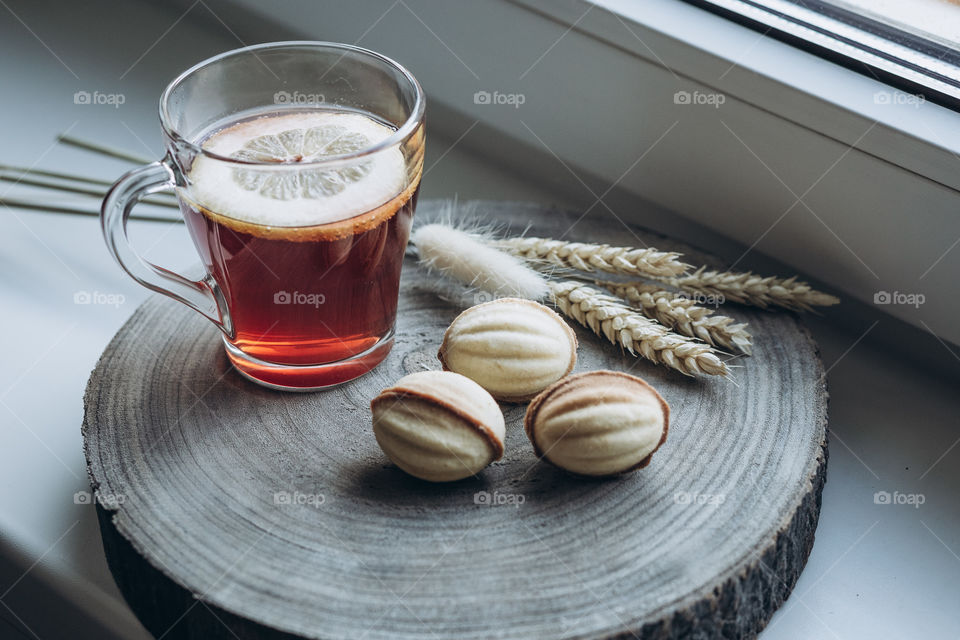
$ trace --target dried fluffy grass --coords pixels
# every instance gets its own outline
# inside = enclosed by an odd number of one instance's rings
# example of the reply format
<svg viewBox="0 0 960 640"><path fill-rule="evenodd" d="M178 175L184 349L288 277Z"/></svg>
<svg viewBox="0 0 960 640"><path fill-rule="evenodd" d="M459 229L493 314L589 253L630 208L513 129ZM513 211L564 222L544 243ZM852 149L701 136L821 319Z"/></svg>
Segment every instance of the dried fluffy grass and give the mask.
<svg viewBox="0 0 960 640"><path fill-rule="evenodd" d="M414 231L411 238L419 253L421 264L434 271L497 297L513 296L539 301L548 295L548 287L545 277L531 268L522 260L497 249L479 232L469 232L443 224L429 224L420 227Z"/></svg>

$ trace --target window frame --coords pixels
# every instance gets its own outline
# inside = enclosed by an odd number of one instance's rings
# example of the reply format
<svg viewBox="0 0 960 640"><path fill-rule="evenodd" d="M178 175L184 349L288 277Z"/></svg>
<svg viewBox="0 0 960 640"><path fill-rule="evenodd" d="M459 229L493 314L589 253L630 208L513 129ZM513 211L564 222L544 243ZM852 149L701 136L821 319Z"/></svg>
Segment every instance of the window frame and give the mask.
<svg viewBox="0 0 960 640"><path fill-rule="evenodd" d="M960 53L954 48L821 0L804 0L801 4L786 0L682 0L689 4L702 8L858 72L867 74L907 92L923 95L926 99L956 110L960 110Z"/></svg>

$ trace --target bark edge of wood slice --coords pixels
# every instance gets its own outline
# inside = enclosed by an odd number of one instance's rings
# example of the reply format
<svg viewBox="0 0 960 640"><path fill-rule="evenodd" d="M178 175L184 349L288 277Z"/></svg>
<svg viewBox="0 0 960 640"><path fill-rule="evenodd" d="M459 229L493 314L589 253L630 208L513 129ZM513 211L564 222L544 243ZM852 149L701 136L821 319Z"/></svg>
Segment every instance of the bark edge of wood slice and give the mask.
<svg viewBox="0 0 960 640"><path fill-rule="evenodd" d="M139 308L107 347L91 376L85 393L84 446L107 561L121 592L149 632L166 639L421 638L754 638L789 595L813 546L827 464L827 391L817 346L794 315L724 306L724 312L748 322L755 339L754 356L737 360L736 385L717 379L693 380L634 358L576 325L580 345L576 372L602 368L626 370L651 382L671 404L671 434L648 468L626 477L604 481L578 479L537 460L521 429L525 405L503 405L508 429L506 456L475 478L448 485L431 485L404 475L381 454L370 430L369 399L405 372L439 367L435 354L444 329L470 297L448 303L437 296L433 282L408 259L404 272L396 344L384 364L357 381L318 394L285 394L257 387L230 370L216 330L197 313L157 295ZM528 203L475 201L459 205L478 217L551 238L569 228L577 241L632 245L642 243L683 252L689 261L717 266L716 259L648 231L599 218L580 222L578 213ZM442 215L444 201L422 201L416 215L421 222Z"/></svg>

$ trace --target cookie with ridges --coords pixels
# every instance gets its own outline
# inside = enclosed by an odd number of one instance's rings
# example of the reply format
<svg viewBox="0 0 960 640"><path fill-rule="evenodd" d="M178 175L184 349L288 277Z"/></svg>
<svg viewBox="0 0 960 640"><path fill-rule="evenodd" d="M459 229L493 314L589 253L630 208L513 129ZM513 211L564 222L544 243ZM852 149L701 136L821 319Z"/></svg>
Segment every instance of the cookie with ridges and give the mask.
<svg viewBox="0 0 960 640"><path fill-rule="evenodd" d="M474 475L503 455L505 430L503 415L495 400L483 388L464 376L452 372L424 371L405 376L379 394L371 403L373 430L378 443L386 455L402 470L415 477L434 482L454 481Z"/></svg>
<svg viewBox="0 0 960 640"><path fill-rule="evenodd" d="M570 373L576 362L577 339L573 331L557 313L542 304L519 298L503 298L471 307L461 313L446 330L438 356L444 368L464 375L478 383L499 400L510 402L523 402L531 399L544 389Z"/></svg>
<svg viewBox="0 0 960 640"><path fill-rule="evenodd" d="M611 371L595 371L567 377L545 390L532 401L525 415L524 429L538 456L565 470L581 475L594 476L616 475L640 469L648 465L654 452L665 442L669 426L669 406L656 390L642 379L624 373Z"/></svg>

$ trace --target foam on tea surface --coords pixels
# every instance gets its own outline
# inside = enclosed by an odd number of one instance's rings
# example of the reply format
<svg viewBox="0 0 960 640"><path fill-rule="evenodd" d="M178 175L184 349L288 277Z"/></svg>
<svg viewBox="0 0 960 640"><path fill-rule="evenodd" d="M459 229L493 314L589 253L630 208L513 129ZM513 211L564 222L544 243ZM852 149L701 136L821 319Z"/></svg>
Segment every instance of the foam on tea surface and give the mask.
<svg viewBox="0 0 960 640"><path fill-rule="evenodd" d="M325 227L325 234L344 235L357 232L376 225L408 199L412 185L408 185L403 153L396 147L333 168L306 165L328 157L356 152L382 141L394 133L393 129L361 114L327 109L268 115L241 121L216 132L202 142L203 148L216 154L250 162L270 164L245 165L220 161L203 156L197 158L187 177L191 184L185 197L228 226L257 235L290 235L294 228ZM333 224L341 221L351 221L348 225Z"/></svg>

